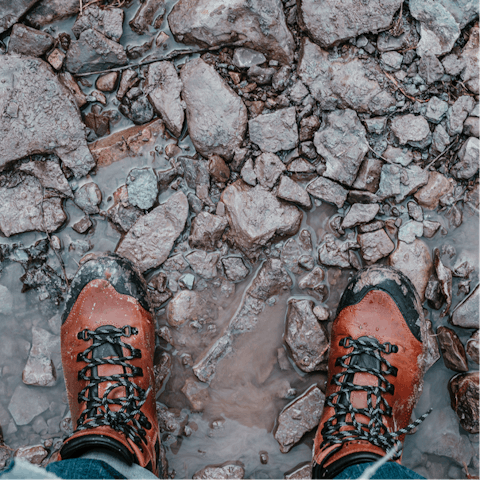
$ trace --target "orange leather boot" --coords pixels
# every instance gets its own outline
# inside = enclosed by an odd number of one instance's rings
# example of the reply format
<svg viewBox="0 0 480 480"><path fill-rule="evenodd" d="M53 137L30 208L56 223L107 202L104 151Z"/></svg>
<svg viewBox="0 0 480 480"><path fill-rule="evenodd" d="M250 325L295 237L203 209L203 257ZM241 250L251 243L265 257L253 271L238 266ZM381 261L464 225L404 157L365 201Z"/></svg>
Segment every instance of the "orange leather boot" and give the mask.
<svg viewBox="0 0 480 480"><path fill-rule="evenodd" d="M429 412L410 424L412 411L422 391L426 357L426 325L420 300L413 284L400 271L384 266L374 266L357 273L350 282L342 296L332 328L326 396L324 408L314 443L313 478L333 478L351 465L368 462L374 462L396 447L392 460L400 462L404 435L422 422Z"/></svg>
<svg viewBox="0 0 480 480"><path fill-rule="evenodd" d="M148 469L158 476L160 441L155 401L153 361L155 344L155 331L145 281L129 260L112 254L89 260L80 267L71 284L62 321L61 334L61 347L63 368L74 432L65 442L60 452L61 459L75 458L90 450L102 449L112 452L130 464L135 463Z"/></svg>

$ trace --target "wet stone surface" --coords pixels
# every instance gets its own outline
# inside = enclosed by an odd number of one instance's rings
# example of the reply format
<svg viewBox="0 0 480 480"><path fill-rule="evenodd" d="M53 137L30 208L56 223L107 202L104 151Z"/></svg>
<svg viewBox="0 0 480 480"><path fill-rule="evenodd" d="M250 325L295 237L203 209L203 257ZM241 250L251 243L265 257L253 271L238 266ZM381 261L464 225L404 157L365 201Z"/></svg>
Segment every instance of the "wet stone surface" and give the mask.
<svg viewBox="0 0 480 480"><path fill-rule="evenodd" d="M478 411L479 405L479 376L478 372L470 372L472 373L459 374L451 378L448 385L451 399L451 406L459 418L461 426L470 433L475 434L479 434L479 415Z"/></svg>

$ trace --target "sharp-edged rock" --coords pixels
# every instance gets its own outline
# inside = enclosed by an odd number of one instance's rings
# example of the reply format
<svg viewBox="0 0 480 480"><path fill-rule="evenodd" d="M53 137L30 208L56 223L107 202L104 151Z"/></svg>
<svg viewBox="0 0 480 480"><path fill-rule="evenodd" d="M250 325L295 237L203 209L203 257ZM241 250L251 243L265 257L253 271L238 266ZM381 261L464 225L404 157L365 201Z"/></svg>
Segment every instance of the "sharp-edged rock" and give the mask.
<svg viewBox="0 0 480 480"><path fill-rule="evenodd" d="M130 204L144 210L147 210L151 208L157 200L158 190L157 176L154 170L150 167L145 167L143 168L134 168L128 174L126 182L128 194L128 200Z"/></svg>
<svg viewBox="0 0 480 480"><path fill-rule="evenodd" d="M390 93L381 87L376 78L383 75L376 63L367 63L355 57L346 56L334 59L330 59L327 51L305 38L303 42L300 60L298 68L298 73L303 82L309 89L312 95L320 104L321 110L334 110L338 108L350 108L357 111L357 113L368 112L380 115L387 113L390 107L395 106L395 99Z"/></svg>
<svg viewBox="0 0 480 480"><path fill-rule="evenodd" d="M88 182L78 189L75 193L74 200L77 206L81 209L88 214L96 214L100 212L99 206L102 200L102 194L97 184L93 182Z"/></svg>
<svg viewBox="0 0 480 480"><path fill-rule="evenodd" d="M424 223L412 220L405 223L399 228L398 235L398 240L402 241L406 243L411 243L418 237L422 237L424 228L423 224Z"/></svg>
<svg viewBox="0 0 480 480"><path fill-rule="evenodd" d="M450 394L452 408L457 415L460 421L460 425L471 434L479 434L479 372L473 372L458 374L451 378L449 382L448 387Z"/></svg>
<svg viewBox="0 0 480 480"><path fill-rule="evenodd" d="M305 300L290 299L288 305L285 334L284 339L289 348L296 365L304 372L310 372L318 370L326 370L329 347L329 343L326 332L313 313L313 302L309 300Z"/></svg>
<svg viewBox="0 0 480 480"><path fill-rule="evenodd" d="M431 135L428 123L423 116L419 115L408 114L400 116L394 118L391 123L391 128L393 132L398 139L401 145L405 145L407 144L419 148L424 148L431 143Z"/></svg>
<svg viewBox="0 0 480 480"><path fill-rule="evenodd" d="M462 133L463 129L463 125L466 119L475 106L475 100L471 96L467 95L463 95L456 100L454 104L450 107L447 113L447 131L450 136L453 136Z"/></svg>
<svg viewBox="0 0 480 480"><path fill-rule="evenodd" d="M39 153L56 153L77 178L85 175L96 165L87 147L84 127L76 104L64 87L60 84L48 65L40 59L7 55L2 57L0 64L0 77L4 79L0 93L0 111L6 112L0 119L0 169L13 160Z"/></svg>
<svg viewBox="0 0 480 480"><path fill-rule="evenodd" d="M32 445L34 446L21 447L16 450L14 454L14 458L23 460L35 465L40 465L43 460L47 457L49 452L41 445Z"/></svg>
<svg viewBox="0 0 480 480"><path fill-rule="evenodd" d="M433 210L437 208L441 197L450 193L453 191L453 182L440 173L436 172L430 172L428 182L425 186L419 189L414 195L415 198L422 207Z"/></svg>
<svg viewBox="0 0 480 480"><path fill-rule="evenodd" d="M446 367L457 372L464 372L468 371L468 363L464 347L461 341L455 332L451 329L440 325L437 329L437 335L444 361Z"/></svg>
<svg viewBox="0 0 480 480"><path fill-rule="evenodd" d="M36 4L40 0L20 0L13 2L7 0L2 2L0 6L0 34L7 30L19 20L32 6Z"/></svg>
<svg viewBox="0 0 480 480"><path fill-rule="evenodd" d="M197 248L207 250L215 250L217 242L220 240L228 224L227 218L205 212L200 212L192 221L191 233L189 239L190 246L193 248Z"/></svg>
<svg viewBox="0 0 480 480"><path fill-rule="evenodd" d="M198 471L193 474L192 478L195 480L234 479L244 479L245 471L243 463L236 461L228 461L224 463L217 465L209 465Z"/></svg>
<svg viewBox="0 0 480 480"><path fill-rule="evenodd" d="M442 100L435 96L433 96L429 101L427 105L427 109L425 114L425 118L430 122L437 124L442 120L446 114L448 110L448 103Z"/></svg>
<svg viewBox="0 0 480 480"><path fill-rule="evenodd" d="M421 57L418 66L418 70L420 77L424 79L427 84L431 84L436 82L440 80L443 76L445 72L443 66L436 56L432 54L427 53Z"/></svg>
<svg viewBox="0 0 480 480"><path fill-rule="evenodd" d="M116 249L117 253L126 257L135 262L142 272L152 268L160 266L167 258L175 241L184 229L189 210L187 198L183 192L177 192L170 197L166 202L153 209L150 213L140 218L124 237Z"/></svg>
<svg viewBox="0 0 480 480"><path fill-rule="evenodd" d="M52 36L45 32L31 28L22 24L15 24L12 29L8 46L8 53L18 54L38 57L43 55L52 47L54 40Z"/></svg>
<svg viewBox="0 0 480 480"><path fill-rule="evenodd" d="M457 305L451 317L451 322L453 325L465 328L478 328L480 293L479 295L480 289L478 284L468 296Z"/></svg>
<svg viewBox="0 0 480 480"><path fill-rule="evenodd" d="M448 312L451 306L453 297L452 286L453 275L451 270L442 263L441 258L440 251L437 247L434 250L434 263L436 275L438 279L440 284L440 288L445 299L446 304L445 308L442 312L441 316L445 316Z"/></svg>
<svg viewBox="0 0 480 480"><path fill-rule="evenodd" d="M247 123L247 110L241 99L224 81L214 68L199 58L186 63L181 70L181 80L183 84L182 98L185 102L190 136L197 151L205 157L213 154L217 154L227 159L231 159L243 140Z"/></svg>
<svg viewBox="0 0 480 480"><path fill-rule="evenodd" d="M379 204L366 204L354 203L347 213L342 222L342 228L353 228L358 225L362 224L367 223L373 220L377 214L380 208Z"/></svg>
<svg viewBox="0 0 480 480"><path fill-rule="evenodd" d="M249 134L251 141L258 145L263 152L276 152L282 150L289 150L295 148L298 143L298 130L296 120L296 115L294 107L284 109L280 109L273 113L263 114L249 120Z"/></svg>
<svg viewBox="0 0 480 480"><path fill-rule="evenodd" d="M319 3L314 0L299 0L297 8L297 17L302 28L314 41L323 47L327 48L349 39L365 33L376 33L388 29L396 12L400 8L401 0L390 0L383 2L376 0L369 4L358 3L353 0L342 2L330 1Z"/></svg>
<svg viewBox="0 0 480 480"><path fill-rule="evenodd" d="M242 258L233 256L231 257L225 257L221 259L224 270L226 276L229 281L234 282L239 282L243 280L249 274L249 270L246 266Z"/></svg>
<svg viewBox="0 0 480 480"><path fill-rule="evenodd" d="M255 160L255 174L256 178L262 187L269 189L272 189L278 179L285 169L284 165L278 157L278 156L272 153L263 153Z"/></svg>
<svg viewBox="0 0 480 480"><path fill-rule="evenodd" d="M453 168L450 171L453 176L458 179L468 179L477 173L479 169L479 139L474 137L469 137L466 141L458 153L459 162L455 164Z"/></svg>
<svg viewBox="0 0 480 480"><path fill-rule="evenodd" d="M185 256L187 261L196 274L207 279L211 279L216 277L218 273L217 270L217 264L220 258L220 252L214 252L208 253L203 250L197 250L192 252Z"/></svg>
<svg viewBox="0 0 480 480"><path fill-rule="evenodd" d="M259 185L253 188L249 186L241 180L237 180L223 191L221 201L225 204L227 216L230 227L229 235L236 245L243 250L249 258L257 255L258 250L268 242L274 235L287 236L294 235L299 229L303 214L297 207L277 199L273 194Z"/></svg>
<svg viewBox="0 0 480 480"><path fill-rule="evenodd" d="M369 264L373 264L380 259L389 255L394 250L395 246L383 228L369 233L359 234L357 238L358 242L360 245L362 258Z"/></svg>
<svg viewBox="0 0 480 480"><path fill-rule="evenodd" d="M82 15L79 16L72 28L72 31L77 39L78 39L83 31L90 29L94 29L108 38L116 42L119 41L123 33L123 25L124 13L122 9L113 7L102 9L97 6L99 5L92 4L83 9Z"/></svg>
<svg viewBox="0 0 480 480"><path fill-rule="evenodd" d="M298 183L286 176L282 175L277 191L277 196L281 199L289 201L294 203L306 209L310 209L312 205L311 200L308 193Z"/></svg>
<svg viewBox="0 0 480 480"><path fill-rule="evenodd" d="M236 48L232 60L233 64L239 68L250 68L250 67L262 64L267 61L267 58L260 52L247 48Z"/></svg>
<svg viewBox="0 0 480 480"><path fill-rule="evenodd" d="M198 319L200 312L200 300L197 293L194 291L186 290L182 290L177 292L173 299L169 303L167 309L167 322L173 327L178 327L182 325L186 322L190 322Z"/></svg>
<svg viewBox="0 0 480 480"><path fill-rule="evenodd" d="M36 416L44 412L49 408L50 402L46 396L41 394L34 388L19 384L15 389L8 405L8 409L14 420L17 426L28 425Z"/></svg>
<svg viewBox="0 0 480 480"><path fill-rule="evenodd" d="M134 17L129 23L131 29L139 35L143 34L149 30L149 27L153 25L155 29L159 29L166 11L166 7L165 0L145 0L139 7Z"/></svg>
<svg viewBox="0 0 480 480"><path fill-rule="evenodd" d="M174 7L168 17L169 26L176 40L183 43L199 45L204 48L221 46L225 44L233 44L254 49L263 53L270 59L277 60L284 64L290 64L292 60L295 46L292 35L286 25L282 2L278 0L268 0L249 2L245 0L235 0L221 9L207 0L180 0Z"/></svg>
<svg viewBox="0 0 480 480"><path fill-rule="evenodd" d="M312 385L310 388L283 409L278 418L277 425L274 436L279 444L282 453L287 453L303 436L307 432L313 429L318 425L322 413L325 396L317 385Z"/></svg>
<svg viewBox="0 0 480 480"><path fill-rule="evenodd" d="M349 253L349 249L356 249L361 246L355 241L355 233L353 232L346 235L346 239L342 241L338 239L332 234L325 234L323 241L319 246L318 252L320 265L333 266L343 268L351 268Z"/></svg>
<svg viewBox="0 0 480 480"><path fill-rule="evenodd" d="M324 177L319 177L307 185L306 191L314 197L326 202L334 204L340 209L346 201L348 191L339 184Z"/></svg>
<svg viewBox="0 0 480 480"><path fill-rule="evenodd" d="M72 16L78 13L80 9L80 3L76 0L41 0L27 13L26 20L36 28L39 28L52 23Z"/></svg>

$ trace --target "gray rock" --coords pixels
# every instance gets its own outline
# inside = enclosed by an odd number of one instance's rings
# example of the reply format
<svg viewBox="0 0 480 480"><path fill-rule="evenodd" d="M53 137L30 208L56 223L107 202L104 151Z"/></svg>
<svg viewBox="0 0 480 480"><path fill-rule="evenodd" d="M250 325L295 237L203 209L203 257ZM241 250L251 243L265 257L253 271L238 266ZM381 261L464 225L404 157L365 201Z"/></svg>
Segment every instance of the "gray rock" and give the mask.
<svg viewBox="0 0 480 480"><path fill-rule="evenodd" d="M378 190L380 179L382 167L384 163L382 160L373 158L366 158L362 163L359 170L356 178L352 186L356 189L361 190L366 190L372 193L374 193Z"/></svg>
<svg viewBox="0 0 480 480"><path fill-rule="evenodd" d="M266 85L271 83L273 76L277 71L273 68L264 68L257 66L253 66L248 69L247 75L250 81L254 82L258 85Z"/></svg>
<svg viewBox="0 0 480 480"><path fill-rule="evenodd" d="M421 38L417 48L417 54L422 57L426 54L432 54L438 56L450 52L460 34L460 28L457 22L451 13L439 2L432 0L412 0L410 7L410 11L413 17L420 22L420 28Z"/></svg>
<svg viewBox="0 0 480 480"><path fill-rule="evenodd" d="M263 246L275 235L286 236L294 235L299 229L303 214L297 207L277 199L273 194L259 185L253 188L250 187L242 181L238 180L225 189L222 195L221 200L225 205L230 228L230 236L237 246L249 257L257 255L259 249Z"/></svg>
<svg viewBox="0 0 480 480"><path fill-rule="evenodd" d="M261 53L247 48L236 48L233 56L232 63L239 68L249 68L253 66L259 65L267 61L266 56Z"/></svg>
<svg viewBox="0 0 480 480"><path fill-rule="evenodd" d="M395 246L386 233L384 229L380 229L375 231L358 235L357 239L361 249L361 256L368 264L372 264L376 262L380 259L389 255L394 250Z"/></svg>
<svg viewBox="0 0 480 480"><path fill-rule="evenodd" d="M52 47L54 40L52 36L45 32L28 27L22 24L15 24L12 29L8 46L8 54L18 54L38 57L43 55Z"/></svg>
<svg viewBox="0 0 480 480"><path fill-rule="evenodd" d="M200 381L209 384L215 375L218 362L233 350L231 344L232 344L233 338L232 334L228 331L214 343L211 347L192 368L193 372Z"/></svg>
<svg viewBox="0 0 480 480"><path fill-rule="evenodd" d="M196 150L205 157L213 154L217 154L227 159L231 159L243 140L245 134L247 121L247 110L241 99L224 81L214 68L199 58L191 61L184 65L181 71L181 79L183 83L182 97L186 104L189 133ZM185 2L182 1L176 4L175 9Z"/></svg>
<svg viewBox="0 0 480 480"><path fill-rule="evenodd" d="M141 95L133 101L129 109L122 112L136 124L141 125L149 122L153 119L154 113L153 107L146 97L147 96Z"/></svg>
<svg viewBox="0 0 480 480"><path fill-rule="evenodd" d="M285 169L284 165L278 157L278 156L272 153L263 153L255 160L255 175L261 186L268 189L272 189L280 176Z"/></svg>
<svg viewBox="0 0 480 480"><path fill-rule="evenodd" d="M298 69L298 73L302 81L309 89L312 95L320 104L321 110L333 110L337 108L350 108L359 112L368 112L378 115L386 114L396 102L393 96L381 87L376 78L383 76L377 64L370 62L365 62L355 57L346 56L334 59L330 59L327 51L323 50L306 37L303 42Z"/></svg>
<svg viewBox="0 0 480 480"><path fill-rule="evenodd" d="M414 193L421 187L422 187L428 183L430 173L427 171L416 165L413 165L408 167L401 170L400 175L400 192L395 198L396 204L401 202L410 195Z"/></svg>
<svg viewBox="0 0 480 480"><path fill-rule="evenodd" d="M71 44L67 52L66 61L66 69L73 74L85 73L104 70L115 67L122 66L127 64L127 57L123 48L121 45L109 39L97 31L89 28L81 33L79 39Z"/></svg>
<svg viewBox="0 0 480 480"><path fill-rule="evenodd" d="M49 408L50 402L46 396L41 394L34 388L19 384L15 389L8 406L8 409L14 420L17 426L28 425L36 416L44 412Z"/></svg>
<svg viewBox="0 0 480 480"><path fill-rule="evenodd" d="M325 277L325 274L321 267L317 267L313 268L314 264L314 259L310 256L301 256L298 262L300 264L305 257L312 263L310 264L312 271L303 276L298 282L298 287L302 290L307 290L320 291L326 286L322 284Z"/></svg>
<svg viewBox="0 0 480 480"><path fill-rule="evenodd" d="M74 200L77 206L81 209L88 214L95 214L99 213L99 206L102 200L102 194L97 184L93 182L89 182L80 187L75 193Z"/></svg>
<svg viewBox="0 0 480 480"><path fill-rule="evenodd" d="M378 204L366 204L354 203L342 221L342 228L353 228L358 225L370 222L374 219L378 212L380 207Z"/></svg>
<svg viewBox="0 0 480 480"><path fill-rule="evenodd" d="M247 295L258 300L266 301L272 296L281 294L290 289L293 283L287 271L279 259L271 258L264 262L256 277L254 279L247 291Z"/></svg>
<svg viewBox="0 0 480 480"><path fill-rule="evenodd" d="M455 102L449 109L447 113L447 131L449 135L453 136L462 133L463 127L464 122L468 116L475 106L475 100L471 96L465 95L458 98Z"/></svg>
<svg viewBox="0 0 480 480"><path fill-rule="evenodd" d="M275 438L279 444L282 453L287 453L303 436L307 432L315 428L319 423L323 408L325 397L322 391L316 385L312 385L311 387L284 408L277 419L277 426L274 433Z"/></svg>
<svg viewBox="0 0 480 480"><path fill-rule="evenodd" d="M0 169L13 160L39 153L56 153L77 178L86 175L95 165L85 140L85 129L78 109L67 90L58 81L48 64L39 59L6 55L0 63L0 77L4 79L0 92L0 110L6 113L0 117ZM36 112L32 118L30 112Z"/></svg>
<svg viewBox="0 0 480 480"><path fill-rule="evenodd" d="M476 174L479 169L479 139L474 137L469 137L466 141L458 153L459 160L449 172L457 179L468 179Z"/></svg>
<svg viewBox="0 0 480 480"><path fill-rule="evenodd" d="M425 114L425 118L429 121L433 123L438 124L444 117L448 110L448 103L442 100L437 97L433 96L429 101L427 105L427 110Z"/></svg>
<svg viewBox="0 0 480 480"><path fill-rule="evenodd" d="M152 26L156 29L160 28L166 11L164 0L147 0L142 2L137 11L133 19L129 23L129 25L133 31L139 35L142 35L149 30L149 27Z"/></svg>
<svg viewBox="0 0 480 480"><path fill-rule="evenodd" d="M326 202L335 204L338 208L342 207L346 200L348 191L339 184L324 177L319 177L307 185L306 191L314 197Z"/></svg>
<svg viewBox="0 0 480 480"><path fill-rule="evenodd" d="M0 187L0 229L3 234L8 237L12 235L29 231L45 231L52 232L58 229L67 219L62 207L62 199L57 196L53 196L46 198L43 186L36 178L30 175L16 175L4 175L2 184L5 186Z"/></svg>
<svg viewBox="0 0 480 480"><path fill-rule="evenodd" d="M250 273L244 262L242 257L233 257L226 257L222 258L222 263L227 279L233 282L239 282L243 280Z"/></svg>
<svg viewBox="0 0 480 480"><path fill-rule="evenodd" d="M426 238L432 238L440 228L441 226L440 222L439 222L424 220L423 223L423 236Z"/></svg>
<svg viewBox="0 0 480 480"><path fill-rule="evenodd" d="M196 274L207 279L215 278L218 274L217 269L217 264L220 258L220 253L216 252L208 253L202 250L197 250L192 252L185 256L185 258L193 270Z"/></svg>
<svg viewBox="0 0 480 480"><path fill-rule="evenodd" d="M158 183L156 172L150 167L145 167L143 168L134 168L128 174L126 182L128 194L128 200L130 204L144 210L150 209L154 204L157 198L158 192Z"/></svg>
<svg viewBox="0 0 480 480"><path fill-rule="evenodd" d="M257 178L255 172L253 162L251 158L249 158L245 163L241 170L241 176L245 183L249 184L251 186L255 186L257 182Z"/></svg>
<svg viewBox="0 0 480 480"><path fill-rule="evenodd" d="M424 148L431 143L431 135L428 123L423 116L410 114L398 116L393 119L391 123L391 127L392 131L398 139L400 144L404 145L407 144L419 148Z"/></svg>
<svg viewBox="0 0 480 480"><path fill-rule="evenodd" d="M387 121L387 117L372 117L374 118L369 118L364 120L364 122L368 132L370 133L379 135L383 133L385 129Z"/></svg>
<svg viewBox="0 0 480 480"><path fill-rule="evenodd" d="M312 205L311 200L308 194L303 187L293 180L288 177L284 175L281 178L276 194L278 198L292 202L304 208L310 209Z"/></svg>
<svg viewBox="0 0 480 480"><path fill-rule="evenodd" d="M480 119L477 117L473 116L469 116L464 123L463 130L463 134L468 136L473 137L479 138L480 130Z"/></svg>
<svg viewBox="0 0 480 480"><path fill-rule="evenodd" d="M409 216L414 220L418 222L422 222L424 220L423 211L421 207L416 203L413 201L409 201L407 204L407 208Z"/></svg>
<svg viewBox="0 0 480 480"><path fill-rule="evenodd" d="M399 228L398 235L398 240L402 241L406 243L412 243L418 237L423 236L423 231L424 227L422 222L412 220L405 223Z"/></svg>
<svg viewBox="0 0 480 480"><path fill-rule="evenodd" d="M299 23L304 31L317 43L323 47L327 48L346 40L360 35L364 33L376 33L389 28L395 13L400 7L401 0L390 0L383 2L376 0L372 3L366 4L356 2L351 0L344 2L331 1L319 3L314 0L300 0L298 4L297 14Z"/></svg>
<svg viewBox="0 0 480 480"><path fill-rule="evenodd" d="M28 13L26 16L26 20L36 28L39 28L52 23L72 16L78 13L80 8L80 3L76 0L40 0Z"/></svg>
<svg viewBox="0 0 480 480"><path fill-rule="evenodd" d="M397 52L392 51L388 51L381 54L380 58L385 67L390 71L395 70L399 70L402 64L403 59L403 55Z"/></svg>
<svg viewBox="0 0 480 480"><path fill-rule="evenodd" d="M313 312L313 302L309 300L303 300L291 299L288 303L285 334L284 339L289 348L296 365L304 372L310 372L318 370L326 371L329 347L329 343L325 329L318 321Z"/></svg>
<svg viewBox="0 0 480 480"><path fill-rule="evenodd" d="M0 34L7 30L13 25L36 3L40 0L19 0L14 2L6 1L2 2L0 9Z"/></svg>
<svg viewBox="0 0 480 480"><path fill-rule="evenodd" d="M272 79L272 86L275 91L280 92L284 90L290 82L291 78L291 74L292 68L288 65L283 65L274 75Z"/></svg>
<svg viewBox="0 0 480 480"><path fill-rule="evenodd" d="M410 149L406 148L400 148L392 147L390 144L382 155L386 159L403 166L407 166L411 163L413 159L413 155Z"/></svg>
<svg viewBox="0 0 480 480"><path fill-rule="evenodd" d="M8 289L8 288L2 285L0 285L0 314L7 315L11 315L13 312L13 297L11 293Z"/></svg>
<svg viewBox="0 0 480 480"><path fill-rule="evenodd" d="M112 8L100 9L97 5L93 4L84 9L81 16L80 14L72 28L72 31L77 39L79 38L82 32L89 29L93 29L102 34L113 41L118 42L123 34L123 25L124 13L121 8Z"/></svg>
<svg viewBox="0 0 480 480"><path fill-rule="evenodd" d="M401 191L400 185L400 181L402 168L398 165L384 164L382 168L379 187L376 193L381 200L394 196L399 195Z"/></svg>
<svg viewBox="0 0 480 480"><path fill-rule="evenodd" d="M157 114L164 120L169 130L173 133L175 137L179 137L183 128L184 118L184 105L181 99L182 84L176 72L174 65L171 62L163 61L150 64L148 68L147 79L147 85L145 89L147 93L148 98Z"/></svg>
<svg viewBox="0 0 480 480"><path fill-rule="evenodd" d="M420 37L417 31L415 20L403 10L399 31L403 31L398 36L397 32L385 31L380 33L377 38L377 49L381 52L401 50L408 50L409 48L416 47Z"/></svg>
<svg viewBox="0 0 480 480"><path fill-rule="evenodd" d="M344 268L351 268L349 253L349 250L359 248L359 245L356 241L354 231L347 235L346 240L342 241L338 239L332 234L325 234L323 241L319 246L318 252L319 256L319 262L323 265Z"/></svg>
<svg viewBox="0 0 480 480"><path fill-rule="evenodd" d="M224 8L219 9L208 0L180 0L174 7L168 17L168 23L176 41L187 44L193 44L205 47L221 46L225 44L233 44L254 49L263 53L270 59L277 60L284 64L292 63L295 45L291 34L286 25L282 2L278 0L267 0L248 2L244 0L235 0L230 2Z"/></svg>
<svg viewBox="0 0 480 480"><path fill-rule="evenodd" d="M315 115L313 115L302 119L300 123L299 138L300 141L303 142L308 140L312 140L315 132L317 131L320 126L320 119Z"/></svg>
<svg viewBox="0 0 480 480"><path fill-rule="evenodd" d="M77 233L84 234L92 227L93 223L89 217L90 216L86 215L83 217L78 221L74 224L72 225L73 231L74 229Z"/></svg>
<svg viewBox="0 0 480 480"><path fill-rule="evenodd" d="M181 192L176 192L166 202L156 207L148 214L140 218L120 242L116 250L118 254L125 256L134 262L142 272L161 265L168 257L175 241L184 229L189 210L187 197Z"/></svg>
<svg viewBox="0 0 480 480"><path fill-rule="evenodd" d="M200 314L200 299L198 295L195 291L186 290L182 290L177 292L173 299L169 303L167 309L167 320L170 326L174 327L178 327L187 322L190 322L198 319Z"/></svg>
<svg viewBox="0 0 480 480"><path fill-rule="evenodd" d="M417 291L422 302L425 300L425 292L428 282L433 271L433 264L429 248L421 239L417 239L412 243L408 244L399 240L396 250L390 256L388 260L389 265L402 271L413 283Z"/></svg>
<svg viewBox="0 0 480 480"><path fill-rule="evenodd" d="M441 153L446 150L446 149L451 142L453 138L449 136L446 130L442 124L438 124L435 128L432 138L432 148L434 152Z"/></svg>
<svg viewBox="0 0 480 480"><path fill-rule="evenodd" d="M470 32L470 37L468 42L462 50L461 58L465 66L461 74L461 78L470 91L478 95L479 93L479 57L478 53L479 49L479 29L478 25L475 25Z"/></svg>
<svg viewBox="0 0 480 480"><path fill-rule="evenodd" d="M355 111L348 109L344 110L337 110L328 114L324 123L315 135L314 142L318 153L326 162L326 169L324 176L341 183L351 186L355 179L361 163L368 149L366 138L366 132Z"/></svg>
<svg viewBox="0 0 480 480"><path fill-rule="evenodd" d="M478 328L480 289L478 284L473 291L464 299L457 306L454 311L451 318L451 324L464 328Z"/></svg>
<svg viewBox="0 0 480 480"><path fill-rule="evenodd" d="M435 171L429 173L428 183L417 191L414 195L415 199L421 206L432 210L436 209L439 204L439 201L441 197L450 193L453 191L453 181L447 178L443 175Z"/></svg>
<svg viewBox="0 0 480 480"><path fill-rule="evenodd" d="M220 216L211 214L207 212L200 212L192 221L191 233L189 239L189 243L192 248L197 248L205 250L215 250L218 242L221 238L228 224L227 218Z"/></svg>
<svg viewBox="0 0 480 480"><path fill-rule="evenodd" d="M251 141L257 144L263 152L276 152L282 150L289 150L295 148L298 143L298 130L296 120L296 115L294 107L278 110L273 113L260 115L254 118L249 120L249 134Z"/></svg>
<svg viewBox="0 0 480 480"><path fill-rule="evenodd" d="M421 78L423 78L427 84L431 84L438 81L443 77L444 73L444 69L442 65L436 56L432 54L426 53L420 60L418 66L418 72Z"/></svg>
<svg viewBox="0 0 480 480"><path fill-rule="evenodd" d="M224 463L219 465L209 465L198 471L193 474L192 478L195 480L203 480L226 479L243 479L245 474L244 464L240 462L228 461Z"/></svg>

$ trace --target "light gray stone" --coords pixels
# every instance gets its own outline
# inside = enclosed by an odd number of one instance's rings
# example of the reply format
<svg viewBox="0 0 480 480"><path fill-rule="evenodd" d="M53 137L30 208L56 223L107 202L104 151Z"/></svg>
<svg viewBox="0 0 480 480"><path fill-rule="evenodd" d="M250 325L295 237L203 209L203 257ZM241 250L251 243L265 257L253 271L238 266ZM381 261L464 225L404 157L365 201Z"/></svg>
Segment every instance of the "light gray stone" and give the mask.
<svg viewBox="0 0 480 480"><path fill-rule="evenodd" d="M437 97L433 96L429 101L427 105L427 110L425 114L425 118L429 121L433 123L438 124L444 117L448 110L448 103L442 100Z"/></svg>
<svg viewBox="0 0 480 480"><path fill-rule="evenodd" d="M347 213L342 222L342 228L353 228L358 225L372 221L378 213L380 206L377 204L366 204L354 203Z"/></svg>
<svg viewBox="0 0 480 480"><path fill-rule="evenodd" d="M456 163L450 171L453 176L458 179L468 179L476 174L479 169L479 139L475 137L469 137L466 141L458 153L458 157L460 161Z"/></svg>
<svg viewBox="0 0 480 480"><path fill-rule="evenodd" d="M398 116L393 119L391 123L391 127L392 131L398 139L400 144L404 145L407 144L419 148L424 148L431 143L431 135L428 123L423 116L410 114Z"/></svg>

